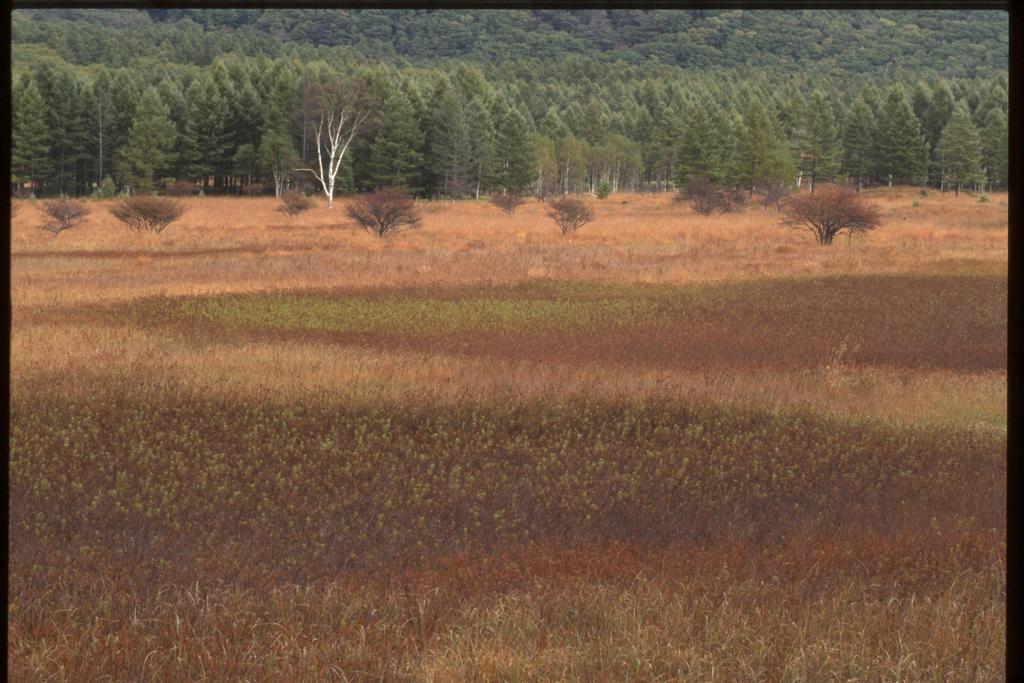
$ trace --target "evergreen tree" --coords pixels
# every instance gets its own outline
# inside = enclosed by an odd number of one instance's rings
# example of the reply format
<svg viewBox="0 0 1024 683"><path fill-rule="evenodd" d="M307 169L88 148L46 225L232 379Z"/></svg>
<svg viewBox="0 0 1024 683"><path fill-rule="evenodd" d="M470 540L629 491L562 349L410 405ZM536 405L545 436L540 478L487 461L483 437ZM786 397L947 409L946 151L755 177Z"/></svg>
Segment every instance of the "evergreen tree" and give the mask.
<svg viewBox="0 0 1024 683"><path fill-rule="evenodd" d="M17 185L28 181L33 192L38 192L41 180L51 171L50 154L50 131L47 124L45 108L39 89L31 78L24 76L13 90L12 115L12 141L11 160L12 174Z"/></svg>
<svg viewBox="0 0 1024 683"><path fill-rule="evenodd" d="M820 90L815 90L807 106L800 147L801 170L809 180L812 193L819 182L833 180L838 171L842 157L842 150L835 118L831 105Z"/></svg>
<svg viewBox="0 0 1024 683"><path fill-rule="evenodd" d="M112 81L109 71L105 69L98 74L91 88L88 92L87 105L87 112L88 134L93 146L92 148L95 161L95 180L98 185L109 171L109 162L112 152L111 130L113 126L114 108L114 102L112 90Z"/></svg>
<svg viewBox="0 0 1024 683"><path fill-rule="evenodd" d="M498 162L495 187L505 191L519 193L526 191L534 182L537 176L537 159L529 124L523 115L515 108L508 108L497 124L495 132L495 155Z"/></svg>
<svg viewBox="0 0 1024 683"><path fill-rule="evenodd" d="M150 87L144 92L137 108L135 120L130 130L127 143L117 154L117 167L119 179L122 185L131 187L138 193L148 193L154 189L155 181L172 164L174 143L177 134L167 106L160 97L155 87Z"/></svg>
<svg viewBox="0 0 1024 683"><path fill-rule="evenodd" d="M943 183L953 185L958 196L962 185L979 184L985 180L982 171L982 147L980 135L965 103L961 102L956 106L948 124L941 133L936 151L936 155L940 162Z"/></svg>
<svg viewBox="0 0 1024 683"><path fill-rule="evenodd" d="M998 107L989 111L981 133L983 156L983 162L990 187L996 189L1006 189L1008 176L1008 124L1006 115Z"/></svg>
<svg viewBox="0 0 1024 683"><path fill-rule="evenodd" d="M83 87L76 77L67 69L56 70L44 64L37 72L36 79L44 104L47 125L50 132L50 155L53 171L48 181L56 193L76 192L82 195L85 191L86 165L89 155L85 116L88 104L83 100Z"/></svg>
<svg viewBox="0 0 1024 683"><path fill-rule="evenodd" d="M170 113L170 118L178 134L175 139L173 153L174 161L167 170L170 175L177 179L184 178L187 174L184 169L188 159L187 137L182 133L187 130L188 112L188 107L183 93L177 81L164 77L157 86L157 91Z"/></svg>
<svg viewBox="0 0 1024 683"><path fill-rule="evenodd" d="M743 109L735 127L735 147L732 160L733 170L731 175L735 185L751 191L756 187L766 183L777 181L789 183L793 174L791 158L779 135L778 126L760 100L755 97L747 97L742 105Z"/></svg>
<svg viewBox="0 0 1024 683"><path fill-rule="evenodd" d="M368 189L375 189L392 186L404 188L413 193L420 193L424 189L419 185L420 169L423 162L421 151L423 143L423 135L416 119L412 103L402 90L389 88L380 102L380 120L375 134L366 151L364 174L359 183Z"/></svg>
<svg viewBox="0 0 1024 683"><path fill-rule="evenodd" d="M202 180L204 190L208 188L209 177L213 175L221 176L225 170L230 140L228 107L212 78L207 75L192 82L186 90L185 97L188 104L186 135L187 162L186 171L190 177Z"/></svg>
<svg viewBox="0 0 1024 683"><path fill-rule="evenodd" d="M921 128L930 150L932 163L929 180L937 185L940 181L941 171L935 160L934 154L937 147L940 134L948 123L954 108L954 97L948 83L942 82L933 91L930 102L921 119Z"/></svg>
<svg viewBox="0 0 1024 683"><path fill-rule="evenodd" d="M905 92L900 86L893 86L888 90L879 123L878 143L876 147L876 164L884 178L891 184L895 182L899 183L914 184L922 182L927 176L929 149Z"/></svg>
<svg viewBox="0 0 1024 683"><path fill-rule="evenodd" d="M861 96L854 103L847 113L843 130L843 170L855 183L858 191L873 173L875 142L877 134L877 124L873 112Z"/></svg>
<svg viewBox="0 0 1024 683"><path fill-rule="evenodd" d="M721 114L709 100L692 105L688 108L679 142L676 149L673 180L677 186L682 187L696 180L705 179L715 183L724 182L727 172L726 145L725 146L726 128Z"/></svg>

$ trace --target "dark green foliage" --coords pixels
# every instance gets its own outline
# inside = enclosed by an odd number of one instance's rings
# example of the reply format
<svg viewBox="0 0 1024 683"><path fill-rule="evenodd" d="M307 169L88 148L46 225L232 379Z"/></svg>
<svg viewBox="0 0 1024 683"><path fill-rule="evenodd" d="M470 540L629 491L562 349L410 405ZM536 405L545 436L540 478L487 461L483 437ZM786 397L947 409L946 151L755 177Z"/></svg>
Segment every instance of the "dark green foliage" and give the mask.
<svg viewBox="0 0 1024 683"><path fill-rule="evenodd" d="M876 138L878 134L876 118L863 96L856 100L846 115L842 137L844 153L843 160L843 171L855 184L858 189L871 177L876 164Z"/></svg>
<svg viewBox="0 0 1024 683"><path fill-rule="evenodd" d="M15 140L13 190L30 182L39 194L90 194L125 147L142 91L155 86L178 133L169 163L153 179L188 178L201 182L205 192L284 191L295 168L315 163L312 132L317 122L309 87L325 68L372 83L375 118L345 154L337 185L341 192L400 185L417 194L463 197L499 192L593 192L604 181L615 191L674 190L698 176L742 190L796 178L798 168L811 184L847 176L855 183L942 181L933 154L957 98L965 101L977 127L986 127L993 110L1008 115L1005 72L1005 21L992 14L885 13L533 11L462 12L291 10L212 12L192 10L166 12L34 10L13 14L15 76L31 75L43 104L34 108L44 121ZM905 106L878 92L894 84L906 84ZM859 95L870 114L849 108ZM505 43L498 37L513 34L524 43ZM930 147L922 153L914 125ZM898 54L900 69L889 69Z"/></svg>
<svg viewBox="0 0 1024 683"><path fill-rule="evenodd" d="M842 150L834 114L831 105L822 91L816 89L808 102L798 144L801 169L809 181L812 193L819 182L827 182L833 180L838 172L842 155Z"/></svg>
<svg viewBox="0 0 1024 683"><path fill-rule="evenodd" d="M978 131L965 104L961 103L956 106L948 124L941 133L936 151L936 158L941 170L943 182L953 186L958 195L962 185L978 185L984 180L982 165L982 142Z"/></svg>
<svg viewBox="0 0 1024 683"><path fill-rule="evenodd" d="M705 179L713 183L721 182L725 179L728 161L726 157L726 140L729 135L728 124L720 110L711 101L704 101L695 104L688 108L683 118L684 126L675 154L673 179L677 186L687 186L692 180Z"/></svg>
<svg viewBox="0 0 1024 683"><path fill-rule="evenodd" d="M163 172L169 169L174 160L173 150L177 134L175 127L170 118L170 110L163 102L155 88L150 87L144 93L139 103L125 146L118 152L116 165L118 178L121 184L141 193L149 193L155 186L155 179Z"/></svg>
<svg viewBox="0 0 1024 683"><path fill-rule="evenodd" d="M994 189L1006 189L1008 180L1008 124L1006 116L1003 112L997 109L993 109L988 113L984 126L981 131L981 140L983 152L983 162L989 186Z"/></svg>
<svg viewBox="0 0 1024 683"><path fill-rule="evenodd" d="M411 102L401 88L387 87L377 105L378 122L371 141L365 151L366 161L360 183L364 188L373 190L389 186L400 187L414 193L422 192L421 179L423 158L420 151L423 145L423 133Z"/></svg>
<svg viewBox="0 0 1024 683"><path fill-rule="evenodd" d="M47 125L43 100L35 83L29 78L23 77L13 91L12 106L13 113L11 162L12 174L18 183L28 183L32 190L36 190L42 180L48 173L51 165L50 148L50 130Z"/></svg>
<svg viewBox="0 0 1024 683"><path fill-rule="evenodd" d="M922 182L927 176L929 153L928 144L921 132L920 125L912 110L911 105L902 87L894 86L888 90L879 121L877 141L877 167L882 178L890 183L913 184Z"/></svg>

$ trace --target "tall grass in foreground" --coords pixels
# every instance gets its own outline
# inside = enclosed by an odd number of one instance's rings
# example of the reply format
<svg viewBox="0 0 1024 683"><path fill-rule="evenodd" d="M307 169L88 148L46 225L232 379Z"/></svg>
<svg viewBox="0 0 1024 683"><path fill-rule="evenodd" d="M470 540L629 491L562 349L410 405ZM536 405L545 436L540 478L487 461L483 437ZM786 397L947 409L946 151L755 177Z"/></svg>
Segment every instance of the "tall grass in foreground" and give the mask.
<svg viewBox="0 0 1024 683"><path fill-rule="evenodd" d="M161 578L217 577L244 580L247 573L272 574L289 581L325 579L344 571L400 570L463 550L496 551L511 544L552 543L561 546L628 541L657 547L672 542L704 547L722 542L776 543L790 536L848 531L886 533L929 529L996 529L1005 527L1005 437L997 433L942 429L905 429L798 414L785 415L657 401L481 404L357 407L324 404L279 406L125 392L85 402L42 396L14 398L11 422L11 588L102 567L144 586Z"/></svg>

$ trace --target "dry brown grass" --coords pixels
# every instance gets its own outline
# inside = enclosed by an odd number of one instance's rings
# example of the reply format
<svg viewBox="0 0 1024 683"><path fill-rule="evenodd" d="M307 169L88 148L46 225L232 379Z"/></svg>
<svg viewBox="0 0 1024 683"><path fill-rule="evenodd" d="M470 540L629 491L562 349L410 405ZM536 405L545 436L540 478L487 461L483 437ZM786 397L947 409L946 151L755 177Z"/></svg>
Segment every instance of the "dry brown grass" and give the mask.
<svg viewBox="0 0 1024 683"><path fill-rule="evenodd" d="M508 282L537 278L581 279L629 282L681 282L810 274L883 273L961 269L1005 272L1007 242L1006 195L994 194L988 204L962 194L959 199L933 192L925 198L910 189L870 193L882 211L883 227L862 239L822 248L806 237L779 226L777 212L753 207L743 213L703 217L663 196L616 195L599 206L596 220L567 242L544 215L544 204L531 199L511 219L485 201L423 203L423 229L381 241L356 228L344 216L343 200L331 211L322 204L290 223L279 216L274 198L185 198L186 214L161 236L132 234L104 210L112 203L99 201L88 221L56 240L38 228L37 212L19 211L12 225L12 276L14 305L104 300L142 296L323 287Z"/></svg>
<svg viewBox="0 0 1024 683"><path fill-rule="evenodd" d="M985 275L997 288L979 307L996 323L976 339L966 332L943 344L1001 343L998 301L1007 268L1006 194L992 194L990 202L906 189L868 191L882 212L883 226L871 235L825 248L778 225L778 213L761 209L704 218L664 197L615 195L600 204L596 220L567 241L544 215L544 204L531 200L510 217L483 201L425 203L423 229L378 241L321 204L291 222L275 212L275 199L187 198L185 216L160 236L134 234L113 220L100 201L84 224L55 238L38 229L38 211L19 210L12 231L12 401L17 404L12 547L9 669L17 680L850 680L998 680L1005 651L1005 523L994 483L1005 475L1006 375L1003 367L854 363L840 346L792 368L739 362L727 367L647 364L637 355L574 357L571 352L524 358L512 352L474 356L473 347L398 345L382 335L363 347L312 336L217 333L173 319L156 324L121 315L143 298L289 290L366 292L460 284L474 287L548 279L626 283L710 283L828 275ZM416 520L362 488L371 484L446 510L432 492L445 490L428 458L391 459L393 479L376 481L389 452L438 442L424 437L412 411L431 416L478 409L484 423L518 399L531 402L544 416L569 402L675 406L708 403L711 411L765 410L750 425L778 419L808 444L849 436L852 469L866 457L880 465L858 478L798 467L776 472L787 484L775 504L801 489L817 503L788 511L785 520L817 520L826 537L801 532L764 544L741 522L763 522L748 500L716 512L722 535L700 549L676 532L691 521L661 531L676 544L635 546L594 525L589 543L510 543L495 555L478 546L415 563L409 573L330 574L293 524L308 525L334 553L332 527L364 523L351 515L322 518L343 492L388 516L389 531L415 541ZM506 529L494 512L516 513L519 524L566 524L567 514L545 516L501 498L518 480L492 477L528 461L509 457L541 418L491 439L478 433L464 460L485 473L475 490L492 492L484 523ZM324 484L355 451L339 448L337 461L316 456L315 427L331 437L340 411L394 410L396 426L360 452L381 469L332 493ZM627 448L581 440L587 429L607 430L601 417L560 432L595 491L609 481L591 473L593 453L604 452L612 481L632 470ZM778 481L754 462L752 469L707 467L690 484L708 503ZM776 449L754 428L729 436L705 429L731 453L760 452L759 461L820 462L837 456L828 448ZM255 400L270 426L283 414L296 445L230 416ZM606 510L608 500L588 501L613 532L651 501L625 488L622 517ZM859 497L875 501L860 531L827 515ZM254 526L251 501L228 473L232 465L247 473L272 523ZM245 559L268 558L288 546L287 562L322 580L306 580ZM123 556L124 540L151 536L165 539L137 562ZM567 504L585 528L584 490L569 488L546 504ZM540 487L566 484L544 479L543 439L528 454ZM960 455L980 448L987 457L958 460L931 429L955 435ZM855 417L814 436L815 413ZM324 472L305 484L293 468L318 464ZM835 477L834 504L810 482ZM171 462L201 477L165 476ZM246 457L262 459L264 475L246 470ZM636 474L653 492L665 479ZM194 558L168 567L159 554ZM148 517L142 504L169 495ZM175 535L175 519L192 529L188 538ZM654 430L651 443L677 456ZM659 510L687 504L668 496Z"/></svg>
<svg viewBox="0 0 1024 683"><path fill-rule="evenodd" d="M15 680L95 680L103 676L142 681L252 680L447 681L524 680L1001 680L1005 648L1005 543L998 536L925 535L882 542L872 539L835 539L763 552L747 547L691 552L672 550L642 556L628 546L568 552L511 548L500 557L460 558L439 569L390 584L337 581L313 585L281 585L258 590L204 583L165 586L146 595L98 580L79 592L59 588L12 604L8 668Z"/></svg>

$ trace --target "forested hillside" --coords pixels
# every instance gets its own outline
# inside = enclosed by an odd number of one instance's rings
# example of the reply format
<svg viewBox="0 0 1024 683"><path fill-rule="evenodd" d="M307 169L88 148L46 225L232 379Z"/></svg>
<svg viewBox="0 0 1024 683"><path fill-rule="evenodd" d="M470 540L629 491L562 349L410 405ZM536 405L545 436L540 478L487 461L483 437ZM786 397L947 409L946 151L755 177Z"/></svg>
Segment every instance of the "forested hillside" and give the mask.
<svg viewBox="0 0 1024 683"><path fill-rule="evenodd" d="M699 177L746 190L764 183L845 180L859 185L890 182L1005 186L1007 158L1007 19L1001 12L649 11L390 11L246 10L19 10L13 14L13 191L39 194L113 192L125 187L146 191L184 180L209 192L274 191L274 177L288 171L287 185L309 176L291 172L314 159L317 88L331 80L360 85L369 119L345 157L338 184L344 192L397 184L421 195L467 196L499 190L558 192L676 187Z"/></svg>

